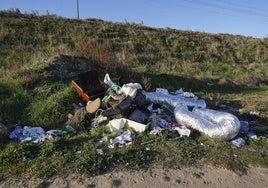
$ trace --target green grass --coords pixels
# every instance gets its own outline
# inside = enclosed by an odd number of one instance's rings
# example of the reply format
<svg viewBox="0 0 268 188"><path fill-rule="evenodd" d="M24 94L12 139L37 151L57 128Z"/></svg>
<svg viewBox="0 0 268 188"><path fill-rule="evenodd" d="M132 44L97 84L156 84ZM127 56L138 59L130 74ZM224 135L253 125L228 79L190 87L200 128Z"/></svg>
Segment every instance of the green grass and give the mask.
<svg viewBox="0 0 268 188"><path fill-rule="evenodd" d="M48 94L48 96L42 96L44 94L40 93L40 95L43 97L37 96L35 97L40 98L30 106L27 110L27 112L24 118L27 123L33 125L38 125L42 127L47 130L50 129L54 129L64 125L64 124L67 120L67 115L68 111L72 111L71 106L74 100L74 93L73 89L70 85L69 87L58 87L52 94Z"/></svg>
<svg viewBox="0 0 268 188"><path fill-rule="evenodd" d="M149 168L151 164L158 163L162 164L164 168L168 168L179 169L184 166L197 166L208 164L229 169L239 174L244 174L249 165L254 166L268 167L267 143L267 139L261 139L257 140L247 139L247 146L240 148L235 147L229 142L213 140L196 133L177 141L169 141L165 134L160 138L148 145L140 145L145 140L147 132L132 145L126 146L121 148L109 149L107 147L109 143L101 144L96 141L96 137L92 137L85 133L70 137L69 136L56 138L41 145L26 143L14 143L7 145L1 149L0 159L1 169L1 173L2 179L11 175L22 175L28 177L48 178L54 175L62 175L66 173L75 173L84 174L88 176L93 176L104 173L118 167L137 170L143 168ZM96 151L99 148L103 148L104 154L103 156L98 155ZM148 146L151 150L146 150Z"/></svg>

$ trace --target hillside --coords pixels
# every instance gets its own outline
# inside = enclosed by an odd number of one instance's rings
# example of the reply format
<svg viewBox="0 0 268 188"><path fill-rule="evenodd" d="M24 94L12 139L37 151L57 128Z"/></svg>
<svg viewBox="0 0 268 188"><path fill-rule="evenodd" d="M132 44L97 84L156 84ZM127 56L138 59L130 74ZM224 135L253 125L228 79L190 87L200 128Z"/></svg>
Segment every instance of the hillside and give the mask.
<svg viewBox="0 0 268 188"><path fill-rule="evenodd" d="M250 86L267 85L268 71L268 38L262 39L224 34L210 34L198 32L173 30L168 28L163 29L146 27L140 24L120 23L113 23L95 19L80 20L63 18L52 15L38 16L34 14L22 14L17 10L0 11L0 55L2 88L8 83L7 90L12 90L12 84L20 86L16 89L19 95L16 100L23 100L18 109L21 113L29 102L30 98L28 89L33 89L44 82L50 82L43 70L51 68L51 64L55 56L61 54L85 58L105 71L112 73L123 74L125 70L141 73L152 79L153 86L161 86L177 88L184 87L188 90L207 89L207 82L213 82L218 93L231 89L244 88ZM171 80L169 83L158 81L157 78L169 80L173 77L179 77L183 82ZM15 117L3 117L15 121L20 118L17 111ZM72 78L68 78L64 84L68 84ZM1 106L5 106L6 101L2 101ZM4 97L8 92L1 91Z"/></svg>
<svg viewBox="0 0 268 188"><path fill-rule="evenodd" d="M176 147L175 142L165 143L165 135L158 141L162 144L152 144L153 150L148 154L141 145L109 153L105 158L98 158L95 153L96 145L92 145L102 130L97 130L92 137L85 133L69 138L60 138L52 141L43 147L36 145L12 143L9 147L4 143L0 142L0 164L7 174L35 173L36 176L47 177L72 171L92 175L100 174L110 166L117 167L124 164L134 167L142 167L152 161L156 161L169 167L169 163L174 162L175 169L181 165L192 165L198 161L226 167L235 171L243 172L248 164L258 166L268 167L267 161L268 109L268 38L261 39L227 34L211 34L202 32L184 31L167 28L155 28L133 23L114 23L92 18L81 20L64 18L53 15L22 14L17 10L0 11L0 122L10 128L19 122L25 125L36 125L49 129L57 128L66 122L68 113L73 110L73 104L78 104L80 100L71 83L78 73L86 71L93 66L97 68L102 79L107 72L114 78L118 78L119 83L123 84L133 80L142 84L145 90L153 90L159 86L174 91L180 88L193 92L199 97L205 100L210 108L218 109L222 107L238 116L240 120L250 121L250 127L257 135L266 138L258 140L247 140L249 146L245 148L239 148L234 150L230 143L218 143L197 134L190 139L179 143L179 149L172 153ZM87 151L88 155L77 156L77 151ZM20 159L26 156L30 160L25 163ZM0 175L0 180L7 175L3 171ZM146 137L142 135L139 141L145 141ZM208 147L199 145L205 143ZM133 163L127 163L133 159Z"/></svg>

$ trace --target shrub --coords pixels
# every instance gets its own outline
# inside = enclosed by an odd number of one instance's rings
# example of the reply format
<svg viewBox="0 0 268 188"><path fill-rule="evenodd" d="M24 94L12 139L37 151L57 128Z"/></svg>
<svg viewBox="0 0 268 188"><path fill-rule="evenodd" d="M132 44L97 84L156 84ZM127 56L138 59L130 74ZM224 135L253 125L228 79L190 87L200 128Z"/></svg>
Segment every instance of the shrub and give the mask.
<svg viewBox="0 0 268 188"><path fill-rule="evenodd" d="M112 43L108 40L101 40L103 41L98 40L94 40L90 38L87 39L77 44L75 50L75 55L84 57L90 60L96 65L99 67L104 68L106 71L110 69L114 66L113 61L114 63L113 54Z"/></svg>

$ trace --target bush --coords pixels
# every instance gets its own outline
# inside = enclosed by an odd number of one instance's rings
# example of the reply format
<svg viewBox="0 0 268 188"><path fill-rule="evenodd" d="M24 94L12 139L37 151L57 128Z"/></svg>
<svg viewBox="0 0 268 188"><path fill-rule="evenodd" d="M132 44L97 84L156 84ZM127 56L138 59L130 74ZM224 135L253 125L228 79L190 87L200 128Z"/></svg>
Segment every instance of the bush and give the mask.
<svg viewBox="0 0 268 188"><path fill-rule="evenodd" d="M89 38L77 44L75 50L75 55L83 57L88 59L94 63L95 65L104 69L107 71L113 68L114 64L112 63L114 62L113 55L112 43L108 40L98 41L100 40L94 40Z"/></svg>

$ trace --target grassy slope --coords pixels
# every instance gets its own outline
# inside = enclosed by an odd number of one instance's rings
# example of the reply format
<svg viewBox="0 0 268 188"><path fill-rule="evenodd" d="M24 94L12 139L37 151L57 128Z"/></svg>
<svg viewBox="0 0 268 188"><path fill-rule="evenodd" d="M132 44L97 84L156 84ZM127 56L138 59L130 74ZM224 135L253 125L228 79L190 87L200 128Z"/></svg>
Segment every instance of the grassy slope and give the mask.
<svg viewBox="0 0 268 188"><path fill-rule="evenodd" d="M267 80L268 76L268 38L262 39L224 34L210 34L198 32L151 28L136 24L122 23L112 23L94 19L82 20L76 20L60 18L53 15L39 16L31 14L25 15L12 11L1 11L0 16L0 113L0 121L7 125L14 125L19 119L25 124L38 125L48 129L61 126L66 120L66 113L72 110L71 104L79 100L69 83L76 73L85 69L92 63L100 68L100 72L107 71L111 74L121 77L122 84L133 78L144 85L147 90L157 87L163 87L173 90L183 87L186 91L201 92L196 94L205 99L211 108L218 108L219 104L227 104L241 120L247 120L247 115L251 110L260 112L259 116L254 119L258 121L251 128L260 135L267 136L268 98ZM0 177L4 177L9 174L24 173L47 177L67 171L85 173L91 175L103 172L109 168L119 166L141 167L153 161L159 161L168 166L172 161L175 167L187 164L194 164L198 162L219 165L243 172L245 165L258 165L267 167L267 140L247 140L249 146L242 148L234 148L228 143L219 143L196 134L182 142L167 142L165 135L151 145L151 151L147 151L139 143L151 139L149 135L141 135L133 146L107 152L106 157L98 157L95 152L96 147L102 147L94 142L101 134L101 130L96 130L95 135L82 134L71 138L60 138L41 146L15 143L9 145L1 144L0 164L1 172ZM53 63L54 57L59 54L67 54L65 63L60 66ZM75 56L83 57L90 60L80 64ZM82 151L81 155L77 155L76 151ZM208 86L208 82L215 85Z"/></svg>

